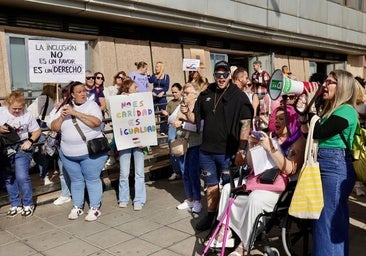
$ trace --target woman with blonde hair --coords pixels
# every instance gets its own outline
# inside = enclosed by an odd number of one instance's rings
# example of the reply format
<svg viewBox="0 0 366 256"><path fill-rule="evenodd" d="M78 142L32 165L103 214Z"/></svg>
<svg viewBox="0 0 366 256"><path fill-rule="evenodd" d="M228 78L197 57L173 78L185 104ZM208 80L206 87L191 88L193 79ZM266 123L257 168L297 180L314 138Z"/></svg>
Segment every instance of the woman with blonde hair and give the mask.
<svg viewBox="0 0 366 256"><path fill-rule="evenodd" d="M166 98L166 94L169 89L170 80L169 75L165 73L164 68L164 64L162 61L158 61L155 66L155 73L149 77L149 82L153 84L153 88L152 92L154 104L156 107L157 111L162 111L166 110L167 99ZM160 133L164 136L167 132L167 128L166 119L164 115L161 115L160 118Z"/></svg>
<svg viewBox="0 0 366 256"><path fill-rule="evenodd" d="M356 108L357 89L355 85L355 80L352 74L344 70L335 70L330 72L323 85L323 95L324 105L319 112L320 120L316 123L314 128L313 139L318 140L318 148L317 159L319 163L323 189L324 205L319 219L314 221L312 236L313 240L312 251L312 255L316 256L325 255L334 256L345 255L349 255L349 219L348 198L352 190L355 183L355 173L350 152L348 150L352 145L358 119ZM307 93L307 105L317 92L318 86L314 84ZM302 130L306 132L308 128L307 123L309 116L301 117ZM311 106L311 110L310 116L316 114L315 107Z"/></svg>
<svg viewBox="0 0 366 256"><path fill-rule="evenodd" d="M200 92L205 91L209 83L208 82L207 78L203 77L199 72L198 70L196 71L189 71L188 83L195 84L197 84L199 86Z"/></svg>
<svg viewBox="0 0 366 256"><path fill-rule="evenodd" d="M187 138L188 142L188 149L184 156L179 158L180 161L184 188L186 199L180 204L176 208L180 210L187 209L197 213L201 212L202 206L201 202L200 181L200 171L199 152L202 141L202 133L198 132L197 131L196 125L185 122L186 116L179 111L176 120L172 124L177 130L177 138ZM194 109L195 103L200 92L199 86L188 83L183 86L183 103L191 111Z"/></svg>
<svg viewBox="0 0 366 256"><path fill-rule="evenodd" d="M15 129L20 139L14 144L6 147L3 152L0 153L0 173L5 173L6 177L5 181L11 207L7 213L7 217L14 217L19 214L25 217L32 216L34 208L32 186L29 172L30 164L34 150L33 147L33 143L41 136L41 130L32 114L25 109L25 99L23 93L20 91L14 91L5 99L4 106L0 107L0 133L6 133L10 132L10 128Z"/></svg>

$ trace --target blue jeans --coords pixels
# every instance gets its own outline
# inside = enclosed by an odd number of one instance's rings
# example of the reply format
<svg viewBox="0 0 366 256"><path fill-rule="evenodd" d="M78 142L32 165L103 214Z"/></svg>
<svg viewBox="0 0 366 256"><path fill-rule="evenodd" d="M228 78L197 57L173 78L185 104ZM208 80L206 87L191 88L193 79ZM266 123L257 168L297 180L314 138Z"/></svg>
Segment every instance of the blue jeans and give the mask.
<svg viewBox="0 0 366 256"><path fill-rule="evenodd" d="M352 190L355 183L355 174L350 155L343 149L335 149L330 148L324 149L320 148L318 152L318 159L320 167L322 182L324 201L324 206L319 219L314 221L312 239L313 240L312 253L313 256L334 256L349 255L349 219L348 198Z"/></svg>
<svg viewBox="0 0 366 256"><path fill-rule="evenodd" d="M64 167L60 157L58 158L59 176L61 188L61 196L64 197L69 197L71 196L70 187L71 189L71 184L70 179L66 171L65 172L65 167ZM58 149L59 155L63 153L59 150Z"/></svg>
<svg viewBox="0 0 366 256"><path fill-rule="evenodd" d="M186 198L193 198L193 200L201 200L201 196L200 189L201 189L200 182L200 173L199 156L199 152L200 146L193 147L189 147L185 155L181 159L181 167L183 178L183 182Z"/></svg>
<svg viewBox="0 0 366 256"><path fill-rule="evenodd" d="M229 171L231 156L223 154L215 154L200 150L199 156L200 166L203 171L202 175L205 182L206 186L212 186L216 185L220 183L224 185L230 181L230 175Z"/></svg>
<svg viewBox="0 0 366 256"><path fill-rule="evenodd" d="M142 149L136 147L119 151L120 172L119 185L119 203L128 203L130 198L129 177L130 171L131 155L133 154L134 159L135 175L135 180L134 184L135 194L133 201L134 205L144 205L146 202L146 192L144 170L144 154Z"/></svg>
<svg viewBox="0 0 366 256"><path fill-rule="evenodd" d="M181 174L181 166L180 161L184 161L180 159L183 157L178 157L171 155L170 154L170 158L172 166L173 172L177 174ZM176 139L177 135L176 134L176 128L171 125L169 125L168 134L168 139L169 145L170 147L170 142L175 139Z"/></svg>
<svg viewBox="0 0 366 256"><path fill-rule="evenodd" d="M29 151L25 151L18 149L16 154L10 157L1 154L0 160L1 164L0 172L5 172L6 178L5 183L8 194L9 194L10 204L12 207L21 206L33 206L33 197L32 186L30 177L29 172L30 164L32 156L34 150L33 147ZM22 202L19 195L22 195L23 202Z"/></svg>
<svg viewBox="0 0 366 256"><path fill-rule="evenodd" d="M84 203L84 198L85 186L86 186L89 198L89 207L99 208L101 204L102 192L102 182L100 176L102 170L107 159L107 154L103 154L98 157L94 158L90 158L89 155L83 155L74 157L70 157L66 156L61 153L59 156L71 181L71 189L72 199L73 205L83 209Z"/></svg>

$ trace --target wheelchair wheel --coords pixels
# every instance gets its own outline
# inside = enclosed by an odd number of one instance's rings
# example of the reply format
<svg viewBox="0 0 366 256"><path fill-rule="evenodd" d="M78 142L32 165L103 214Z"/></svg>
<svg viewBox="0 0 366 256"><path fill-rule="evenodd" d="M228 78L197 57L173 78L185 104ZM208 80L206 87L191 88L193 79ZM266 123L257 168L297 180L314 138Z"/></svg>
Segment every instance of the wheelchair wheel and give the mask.
<svg viewBox="0 0 366 256"><path fill-rule="evenodd" d="M278 249L274 247L271 247L262 255L267 256L280 256L280 253Z"/></svg>
<svg viewBox="0 0 366 256"><path fill-rule="evenodd" d="M311 255L311 224L309 220L301 219L293 217L287 214L285 217L282 229L282 240L283 246L285 251L288 256L307 255Z"/></svg>

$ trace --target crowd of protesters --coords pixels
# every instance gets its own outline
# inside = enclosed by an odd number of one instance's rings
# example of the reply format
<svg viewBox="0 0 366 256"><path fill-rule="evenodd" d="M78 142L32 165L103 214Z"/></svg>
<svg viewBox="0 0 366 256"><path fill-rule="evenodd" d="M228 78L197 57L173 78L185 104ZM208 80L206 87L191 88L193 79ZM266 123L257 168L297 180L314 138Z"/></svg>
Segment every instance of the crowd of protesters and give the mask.
<svg viewBox="0 0 366 256"><path fill-rule="evenodd" d="M197 71L188 72L188 82L183 86L177 83L172 84L168 73L169 69L161 60L156 63L154 72L150 76L148 64L144 61L136 62L136 70L129 73L120 70L114 77L114 85L108 86L104 85L105 78L102 72L85 71L85 81L74 81L62 88L57 84L44 84L44 92L36 100L33 108L26 109L24 95L16 90L8 96L0 108L0 133L5 134L14 129L20 137L16 143L2 148L1 156L1 183L6 187L10 200L10 208L7 213L8 218L19 214L25 217L32 216L34 209L32 186L29 173L32 157L36 158L41 177L46 185L51 183L48 171L47 157L55 156L58 160L61 185L61 195L53 204L58 205L73 202L68 219L75 220L84 214L85 202L90 206L85 221L96 221L100 216L103 190L100 175L105 167L119 161L120 173L117 203L120 208L127 208L131 202L135 211L142 210L147 201L144 172L144 149L152 150L148 144L118 151L112 138L111 151L93 157L89 155L85 140L102 137L104 128L103 118L110 114L110 97L114 95L126 95L151 91L153 101L159 114L161 136L168 136L169 145L176 139L187 139L187 149L182 156L171 156L172 174L169 181L182 177L185 200L177 206L177 210L187 210L199 214L206 208L195 228L199 230L208 230L216 223L217 213L222 214L227 203L227 188L230 178L229 169L233 166L238 166L250 163L249 149L258 144L265 149L286 177L295 174L301 167L309 117L296 113L296 100L300 95L288 94L275 100L271 99L269 92L270 74L262 68L262 63L258 60L253 63L254 73L250 75L244 67L232 67L225 60L215 63L212 84ZM342 70L335 70L327 74L314 74L309 80L316 79L317 85L306 91L305 105L314 97L318 86L324 87L322 97L311 110L311 115L318 114L320 119L315 128L314 138L319 140L319 159L324 191L325 205L320 219L315 222L313 232L313 255L346 255L348 245L347 224L336 227L335 223L348 223L347 199L353 188L358 196L365 195L362 182L355 183L355 177L346 146L339 142L339 133L344 131L351 139L358 119L364 127L366 118L365 94L360 97L359 92L365 90L365 80ZM242 242L230 255L245 255L248 249L248 236L251 232L252 214L273 209L281 191L259 191L243 199L244 203L236 205L230 231L238 234ZM134 197L131 198L129 179L131 156L134 160ZM332 192L339 184L328 176L345 180L347 187L339 187L342 195L336 195ZM282 66L283 75L291 79L296 79L287 66ZM342 155L334 167L328 160L335 154ZM206 192L206 202L201 201L201 178ZM216 245L223 241L224 229L215 238ZM334 229L340 229L336 244L331 237ZM256 138L250 133L253 129L263 134L261 139ZM168 102L167 95L171 91L174 98ZM333 214L338 221L327 221ZM363 88L357 91L355 80ZM345 173L331 173L337 168ZM343 211L336 215L337 208Z"/></svg>

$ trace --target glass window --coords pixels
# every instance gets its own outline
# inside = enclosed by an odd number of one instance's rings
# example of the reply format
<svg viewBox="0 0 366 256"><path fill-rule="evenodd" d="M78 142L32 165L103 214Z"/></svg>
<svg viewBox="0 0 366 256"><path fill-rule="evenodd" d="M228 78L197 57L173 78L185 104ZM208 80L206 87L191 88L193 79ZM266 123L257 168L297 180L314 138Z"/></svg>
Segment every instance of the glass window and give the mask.
<svg viewBox="0 0 366 256"><path fill-rule="evenodd" d="M226 54L215 53L211 53L210 55L210 59L211 63L212 71L214 70L215 63L222 60L227 61L228 61L228 55Z"/></svg>
<svg viewBox="0 0 366 256"><path fill-rule="evenodd" d="M29 82L28 57L28 52L27 47L29 39L56 40L65 40L63 39L57 38L37 37L24 35L12 34L7 34L7 44L9 63L9 68L11 84L11 90L21 89L25 91L25 97L37 97L41 93L42 89L42 83L31 83ZM85 49L86 55L85 59L86 63L85 64L86 70L88 69L89 55L88 53L89 49L87 41L85 44Z"/></svg>

